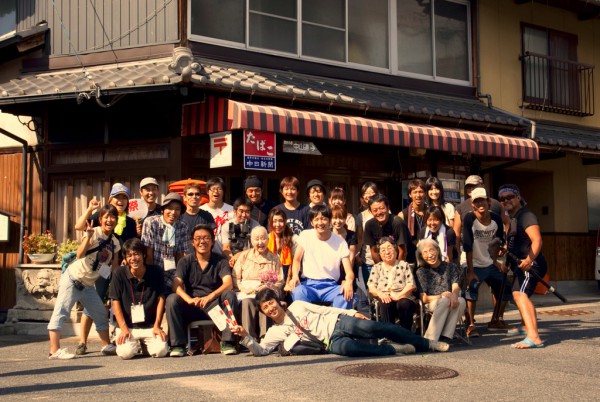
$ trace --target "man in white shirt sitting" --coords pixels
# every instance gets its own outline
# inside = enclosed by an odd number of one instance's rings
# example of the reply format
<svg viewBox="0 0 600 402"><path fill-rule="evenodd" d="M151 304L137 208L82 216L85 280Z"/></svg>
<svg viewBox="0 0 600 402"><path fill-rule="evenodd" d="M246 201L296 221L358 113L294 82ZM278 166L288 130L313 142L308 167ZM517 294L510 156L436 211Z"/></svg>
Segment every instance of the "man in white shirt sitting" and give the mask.
<svg viewBox="0 0 600 402"><path fill-rule="evenodd" d="M313 229L305 230L299 236L292 267L293 271L293 276L289 283L289 287L293 289L292 294L293 300L302 300L310 303L317 302L331 302L334 307L348 309L352 303L354 274L349 259L349 251L346 241L339 236L332 233L331 228L332 211L325 205L314 205L309 212L309 216ZM342 265L346 275L342 285L338 284L340 277L340 265ZM300 271L301 267L304 281L300 283Z"/></svg>

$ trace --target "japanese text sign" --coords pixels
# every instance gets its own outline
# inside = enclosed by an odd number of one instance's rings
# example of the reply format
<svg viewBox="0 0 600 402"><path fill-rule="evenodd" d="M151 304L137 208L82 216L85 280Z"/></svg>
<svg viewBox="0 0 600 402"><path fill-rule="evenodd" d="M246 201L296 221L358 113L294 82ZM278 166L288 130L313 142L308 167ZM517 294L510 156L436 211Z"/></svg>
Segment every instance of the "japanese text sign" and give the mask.
<svg viewBox="0 0 600 402"><path fill-rule="evenodd" d="M276 133L250 130L244 130L244 169L276 171Z"/></svg>

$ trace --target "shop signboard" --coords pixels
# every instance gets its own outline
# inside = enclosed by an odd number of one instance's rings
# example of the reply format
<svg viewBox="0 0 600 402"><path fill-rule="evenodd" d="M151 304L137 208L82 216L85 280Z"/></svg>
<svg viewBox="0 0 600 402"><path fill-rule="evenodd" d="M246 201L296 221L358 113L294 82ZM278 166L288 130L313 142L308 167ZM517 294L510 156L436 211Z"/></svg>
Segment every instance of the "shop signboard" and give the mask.
<svg viewBox="0 0 600 402"><path fill-rule="evenodd" d="M243 138L244 140L244 169L253 170L276 171L276 134L271 132L258 131L252 130L244 130Z"/></svg>

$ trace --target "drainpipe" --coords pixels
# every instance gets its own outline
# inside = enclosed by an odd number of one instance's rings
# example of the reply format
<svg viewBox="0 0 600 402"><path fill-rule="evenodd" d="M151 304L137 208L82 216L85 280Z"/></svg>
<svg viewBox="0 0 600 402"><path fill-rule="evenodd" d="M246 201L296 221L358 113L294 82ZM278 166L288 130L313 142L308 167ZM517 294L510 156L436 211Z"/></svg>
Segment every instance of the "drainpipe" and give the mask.
<svg viewBox="0 0 600 402"><path fill-rule="evenodd" d="M21 264L23 263L23 243L25 228L25 219L26 201L27 167L27 159L28 145L27 141L9 132L4 129L0 128L0 132L11 139L20 143L23 145L22 160L22 192L21 209L20 226L19 249L19 254L18 263Z"/></svg>
<svg viewBox="0 0 600 402"><path fill-rule="evenodd" d="M523 120L530 124L531 130L530 139L534 139L536 131L536 124L534 121L519 115L497 108L492 106L492 95L481 93L481 82L480 59L480 1L476 0L476 25L475 30L476 52L476 82L477 80L476 96L480 99L487 98L489 108L505 114L509 114L517 119Z"/></svg>

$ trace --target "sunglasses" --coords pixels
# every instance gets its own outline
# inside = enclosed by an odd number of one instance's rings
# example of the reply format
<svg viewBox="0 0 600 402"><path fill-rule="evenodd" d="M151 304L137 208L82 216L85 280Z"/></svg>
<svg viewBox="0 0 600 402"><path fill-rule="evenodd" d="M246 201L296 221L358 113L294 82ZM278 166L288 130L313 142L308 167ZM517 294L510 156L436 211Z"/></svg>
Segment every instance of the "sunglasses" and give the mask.
<svg viewBox="0 0 600 402"><path fill-rule="evenodd" d="M508 195L504 197L500 197L499 200L501 202L503 202L511 200L517 197L515 196L517 195L512 194L514 195Z"/></svg>
<svg viewBox="0 0 600 402"><path fill-rule="evenodd" d="M201 193L197 192L195 193L187 193L187 196L190 197L194 196L196 197L200 197L201 195Z"/></svg>

